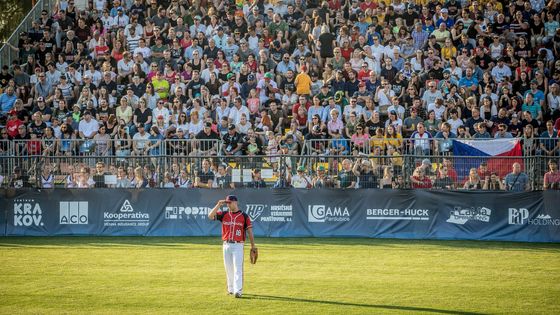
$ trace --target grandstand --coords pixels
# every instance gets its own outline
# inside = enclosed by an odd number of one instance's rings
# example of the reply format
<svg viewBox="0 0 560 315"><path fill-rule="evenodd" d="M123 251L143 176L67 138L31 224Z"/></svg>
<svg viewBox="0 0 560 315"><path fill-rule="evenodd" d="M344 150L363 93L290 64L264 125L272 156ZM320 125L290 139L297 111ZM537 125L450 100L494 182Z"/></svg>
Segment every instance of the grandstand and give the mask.
<svg viewBox="0 0 560 315"><path fill-rule="evenodd" d="M40 0L0 52L2 67L0 75L0 187L73 188L113 187L118 188L344 188L510 190L560 189L558 130L560 126L560 44L559 6L556 1L479 2L463 1L328 1L279 0L226 2L143 0L54 1ZM520 165L523 182L513 165Z"/></svg>

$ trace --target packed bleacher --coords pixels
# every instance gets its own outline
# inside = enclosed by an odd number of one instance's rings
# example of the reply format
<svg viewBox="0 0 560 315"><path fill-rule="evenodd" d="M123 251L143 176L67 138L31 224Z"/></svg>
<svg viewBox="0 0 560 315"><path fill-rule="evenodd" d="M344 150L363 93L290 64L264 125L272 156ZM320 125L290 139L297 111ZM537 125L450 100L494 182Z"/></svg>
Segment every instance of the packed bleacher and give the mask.
<svg viewBox="0 0 560 315"><path fill-rule="evenodd" d="M560 178L558 170L560 115L560 2L553 0L484 1L432 0L355 1L275 0L237 1L163 0L94 0L80 10L72 0L59 0L51 10L45 10L28 31L21 34L18 46L10 46L20 57L0 71L0 183L4 187L159 187L180 188L290 187L489 189L500 190L559 189ZM522 150L518 159L503 160L502 169L491 169L494 164L482 159L468 162L454 154L452 140L486 140L519 138Z"/></svg>

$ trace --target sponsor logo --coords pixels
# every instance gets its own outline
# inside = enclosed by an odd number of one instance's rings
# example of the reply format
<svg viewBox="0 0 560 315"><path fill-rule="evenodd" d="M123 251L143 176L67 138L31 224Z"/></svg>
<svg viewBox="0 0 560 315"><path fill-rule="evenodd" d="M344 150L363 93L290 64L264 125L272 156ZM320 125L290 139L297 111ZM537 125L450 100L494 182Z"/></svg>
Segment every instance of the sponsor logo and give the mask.
<svg viewBox="0 0 560 315"><path fill-rule="evenodd" d="M350 215L347 207L331 207L324 205L308 205L308 222L314 223L331 222L350 221Z"/></svg>
<svg viewBox="0 0 560 315"><path fill-rule="evenodd" d="M32 226L44 226L42 219L42 210L39 203L35 202L35 201L31 199L29 200L14 200L13 210L14 220L13 222L14 226L23 226L27 227Z"/></svg>
<svg viewBox="0 0 560 315"><path fill-rule="evenodd" d="M251 204L246 204L246 212L249 216L252 222L257 222L257 220L261 222L292 222L293 209L292 205L275 205Z"/></svg>
<svg viewBox="0 0 560 315"><path fill-rule="evenodd" d="M488 223L490 220L492 210L488 208L484 207L479 207L475 208L473 207L469 208L455 207L450 213L450 217L446 222L463 225L470 220L479 221Z"/></svg>
<svg viewBox="0 0 560 315"><path fill-rule="evenodd" d="M165 219L172 220L176 220L186 218L206 218L208 214L211 210L211 208L203 206L184 207L180 206L166 206L165 211Z"/></svg>
<svg viewBox="0 0 560 315"><path fill-rule="evenodd" d="M104 212L104 226L131 227L136 227L149 226L149 213L139 212L135 212L131 204L128 200L125 200L118 213L114 213L110 212Z"/></svg>
<svg viewBox="0 0 560 315"><path fill-rule="evenodd" d="M59 224L64 225L88 225L88 201L74 201L70 202L66 201L59 202Z"/></svg>
<svg viewBox="0 0 560 315"><path fill-rule="evenodd" d="M511 225L528 225L547 226L551 225L556 226L560 226L560 219L556 218L556 219L547 214L540 214L534 219L530 219L529 213L528 209L524 208L508 208L508 223Z"/></svg>
<svg viewBox="0 0 560 315"><path fill-rule="evenodd" d="M255 222L258 217L264 212L266 205L262 204L247 204L246 207L246 211L245 211L253 223L254 222Z"/></svg>
<svg viewBox="0 0 560 315"><path fill-rule="evenodd" d="M416 220L425 221L429 220L429 209L385 209L366 209L366 219L369 220Z"/></svg>

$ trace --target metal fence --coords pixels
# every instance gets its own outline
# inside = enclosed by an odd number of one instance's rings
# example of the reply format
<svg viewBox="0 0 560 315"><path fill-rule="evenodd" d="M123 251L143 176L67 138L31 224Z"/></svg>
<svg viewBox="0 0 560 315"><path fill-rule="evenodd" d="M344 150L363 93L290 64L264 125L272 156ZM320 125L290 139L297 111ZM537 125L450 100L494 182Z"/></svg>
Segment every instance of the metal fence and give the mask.
<svg viewBox="0 0 560 315"><path fill-rule="evenodd" d="M33 8L29 12L21 22L6 42L10 44L15 47L18 47L19 37L20 33L26 32L30 29L32 25L32 21L35 21L41 17L41 12L44 8L50 13L54 7L56 0L38 0ZM17 51L13 49L8 45L3 45L0 49L0 67L3 67L5 65L11 66L13 61L19 59L19 55ZM24 63L21 60L20 63Z"/></svg>
<svg viewBox="0 0 560 315"><path fill-rule="evenodd" d="M326 187L347 187L345 182L353 183L352 188L423 188L415 182L418 170L429 180L431 189L485 189L504 189L504 177L511 172L513 163L519 163L528 176L533 190L543 189L543 176L548 170L547 164L550 158L542 156L520 157L503 157L497 158L479 157L395 155L369 156L351 155L347 156L289 155L261 156L224 156L219 154L210 156L186 155L152 155L100 156L95 154L66 156L32 156L24 157L4 156L0 158L0 172L3 187L14 186L14 181L21 175L25 177L19 184L23 186L42 188L46 182L48 186L75 188L80 178L87 175L90 187L129 187L134 184L135 172L140 172L149 187L173 187L192 188L201 177L208 178L205 164L213 173L211 186L217 188L237 187L270 188L290 187L290 183L299 188ZM466 184L473 169L476 175L473 181ZM96 176L96 170L99 166L101 171Z"/></svg>

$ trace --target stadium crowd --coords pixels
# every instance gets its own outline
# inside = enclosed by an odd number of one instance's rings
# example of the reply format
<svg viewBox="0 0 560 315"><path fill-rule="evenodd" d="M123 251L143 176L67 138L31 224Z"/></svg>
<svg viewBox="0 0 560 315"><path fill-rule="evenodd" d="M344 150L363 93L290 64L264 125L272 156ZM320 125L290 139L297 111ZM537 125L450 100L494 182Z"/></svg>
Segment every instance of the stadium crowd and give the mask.
<svg viewBox="0 0 560 315"><path fill-rule="evenodd" d="M28 31L21 34L18 47L8 44L20 57L0 70L0 156L51 156L142 157L191 155L228 157L267 156L276 173L280 171L275 155L347 155L354 158L335 160L336 180L319 178L322 165L311 170L297 164L274 185L348 187L346 182L368 186L368 179L347 180L369 171L376 178L374 187L398 187L426 188L434 186L508 189L508 180L472 168L473 178L460 183L455 179L445 183L452 166L444 159L434 172L430 160L415 167L409 177L402 171L388 182L386 173L403 167L401 156L408 153L421 157L452 155L452 139L521 138L524 156L546 156L552 163L548 183L560 181L555 160L560 152L558 137L560 126L560 17L558 1L434 0L365 0L361 1L273 0L237 1L165 0L93 0L86 10L78 10L73 0L59 0L52 10L45 10ZM189 183L180 184L180 175L186 167L178 164L171 170L156 170L148 163L147 170L111 164L113 173L134 177L142 173L143 181L129 180L131 186L221 186L207 175L188 178ZM229 175L231 168L209 159L197 171ZM513 166L514 184L525 190L525 182ZM81 184L71 181L69 186L95 186L92 174ZM378 165L367 157L387 157L388 163ZM161 180L150 180L151 173L161 174ZM252 172L259 182L259 167ZM85 175L93 173L84 165ZM42 168L48 175L51 167Z"/></svg>

